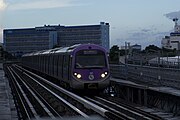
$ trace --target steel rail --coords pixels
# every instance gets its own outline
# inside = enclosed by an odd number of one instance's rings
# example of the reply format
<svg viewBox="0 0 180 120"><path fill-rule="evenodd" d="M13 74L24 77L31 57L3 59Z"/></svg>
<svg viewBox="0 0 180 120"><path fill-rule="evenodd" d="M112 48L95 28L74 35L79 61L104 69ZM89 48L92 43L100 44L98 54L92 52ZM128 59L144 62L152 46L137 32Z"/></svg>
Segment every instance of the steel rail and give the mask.
<svg viewBox="0 0 180 120"><path fill-rule="evenodd" d="M40 106L39 107L43 108L41 110L43 109L44 110L40 112L44 112L43 113L45 112L47 114L46 118L47 116L53 119L55 119L54 115L50 112L46 106L45 104L44 106L44 104L32 90L31 91L32 87L31 89L22 79L14 70L14 74L18 77L21 82L22 84L23 82L23 84L28 91L28 95L30 92L31 96L34 96L32 97L36 99L34 100L38 102Z"/></svg>
<svg viewBox="0 0 180 120"><path fill-rule="evenodd" d="M54 116L60 118L62 118L62 116L51 106L39 92L40 91L38 91L33 87L32 86L32 84L28 82L26 82L29 86L30 88L31 86L31 88L40 99L42 100L46 107L46 109L49 109ZM13 66L21 72L21 75L23 73L21 69L19 67L15 66ZM26 80L25 79L25 81L26 81Z"/></svg>
<svg viewBox="0 0 180 120"><path fill-rule="evenodd" d="M38 81L36 80L32 77L26 73L24 73L24 74L33 80L39 85L45 89L47 91L57 98L65 104L70 108L77 112L78 114L86 118L89 118L89 116L84 113L78 109L78 108L71 104L61 97L55 93L45 86Z"/></svg>
<svg viewBox="0 0 180 120"><path fill-rule="evenodd" d="M155 115L150 114L146 112L132 106L128 104L125 104L120 102L116 103L109 100L107 100L103 98L96 96L95 97L95 98L100 100L106 103L107 104L114 106L120 107L124 108L123 107L127 109L129 113L130 111L131 113L132 117L134 113L135 117L137 116L137 119L144 118L142 119L149 120L161 120L163 119ZM125 111L124 109L123 111Z"/></svg>
<svg viewBox="0 0 180 120"><path fill-rule="evenodd" d="M89 97L85 96L86 99L90 101L103 107L104 108L108 109L110 111L118 116L121 116L122 119L129 120L135 120L135 118L128 116L125 114L109 106L99 102L99 101L93 99Z"/></svg>
<svg viewBox="0 0 180 120"><path fill-rule="evenodd" d="M37 77L37 78L41 80L47 84L49 84L51 86L55 89L59 91L64 94L65 94L76 101L77 101L82 104L88 109L90 109L94 111L102 116L106 118L113 119L111 118L115 119L119 119L123 120L123 118L121 116L117 115L112 112L97 105L92 102L89 101L77 95L62 88L56 85L41 77L23 68L19 66L15 65L16 66L20 68L21 70L22 68L22 71L26 72L32 75Z"/></svg>
<svg viewBox="0 0 180 120"><path fill-rule="evenodd" d="M126 108L138 113L141 114L147 118L159 120L162 120L162 118L158 116L151 114L148 113L142 110L131 106L131 105L120 102L118 102L118 103L113 101L113 103L110 99L109 101L103 98L96 96L94 97L98 99L99 99L114 105L116 106L120 105L121 106L126 107Z"/></svg>
<svg viewBox="0 0 180 120"><path fill-rule="evenodd" d="M19 110L22 112L23 110L23 114L21 114L23 117L23 119L29 119L34 118L39 119L39 117L36 112L32 105L27 97L25 93L17 81L16 78L12 72L12 69L9 67L7 67L7 69L10 73L10 74L12 77L12 84L13 84L15 88L15 91L17 94L16 98L17 96L20 100L18 103L18 105L22 105L20 107L23 109Z"/></svg>
<svg viewBox="0 0 180 120"><path fill-rule="evenodd" d="M90 109L90 108L94 110L101 115L105 117L106 116L105 113L108 112L107 110L103 109L103 108L96 105L91 102L90 102L85 99L84 99L81 97L77 95L62 88L57 85L54 84L43 78L42 77L35 74L23 68L20 68L24 70L22 71L25 71L34 76L35 76L40 79L46 83L50 85L54 88L63 93L67 95L73 99L80 102L81 103L86 107Z"/></svg>

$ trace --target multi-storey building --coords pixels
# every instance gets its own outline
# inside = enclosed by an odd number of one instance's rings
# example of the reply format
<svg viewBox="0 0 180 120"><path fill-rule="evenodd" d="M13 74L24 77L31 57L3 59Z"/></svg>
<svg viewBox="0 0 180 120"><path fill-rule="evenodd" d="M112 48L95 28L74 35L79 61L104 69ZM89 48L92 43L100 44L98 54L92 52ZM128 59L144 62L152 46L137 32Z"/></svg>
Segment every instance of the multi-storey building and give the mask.
<svg viewBox="0 0 180 120"><path fill-rule="evenodd" d="M165 36L165 38L163 38L161 42L162 46L163 47L167 49L171 49L174 50L172 49L180 50L180 25L178 25L177 21L179 20L177 18L173 19L174 23L175 21L174 32L172 32L171 31L170 36Z"/></svg>
<svg viewBox="0 0 180 120"><path fill-rule="evenodd" d="M107 23L101 22L100 25L95 25L77 26L66 26L60 30L58 32L58 44L61 46L66 46L76 44L91 43L98 44L106 48L107 49L109 49L109 24Z"/></svg>
<svg viewBox="0 0 180 120"><path fill-rule="evenodd" d="M55 29L50 28L44 29L47 27L35 27L37 28L19 29L8 29L4 30L3 34L4 40L4 49L8 52L12 54L13 56L17 56L22 55L22 54L36 51L45 49L52 48L53 46L53 44L55 44L57 40L57 32L53 30Z"/></svg>
<svg viewBox="0 0 180 120"><path fill-rule="evenodd" d="M108 50L109 50L109 23L106 23L102 22L98 25L93 25L73 26L63 26L59 25L55 26L45 25L43 27L39 27L22 29L5 29L3 33L4 39L4 49L15 56L20 55L31 52L41 50L53 48L55 45L60 46L70 46L76 44L92 43L100 45L104 47Z"/></svg>

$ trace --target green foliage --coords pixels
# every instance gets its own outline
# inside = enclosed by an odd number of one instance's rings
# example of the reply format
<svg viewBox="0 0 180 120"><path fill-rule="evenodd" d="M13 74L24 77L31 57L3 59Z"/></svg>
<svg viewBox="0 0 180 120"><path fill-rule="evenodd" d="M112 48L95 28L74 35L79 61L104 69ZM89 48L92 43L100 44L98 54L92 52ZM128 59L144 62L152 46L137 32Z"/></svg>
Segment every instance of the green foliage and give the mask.
<svg viewBox="0 0 180 120"><path fill-rule="evenodd" d="M125 50L119 50L120 54L120 56L124 56L125 54ZM130 50L127 50L127 54L128 52Z"/></svg>
<svg viewBox="0 0 180 120"><path fill-rule="evenodd" d="M146 47L145 50L145 51L150 52L156 52L161 50L162 49L154 45L150 45Z"/></svg>
<svg viewBox="0 0 180 120"><path fill-rule="evenodd" d="M119 56L118 58L119 52L119 47L116 45L115 45L111 47L109 56L110 58L110 63L118 63L119 61Z"/></svg>
<svg viewBox="0 0 180 120"><path fill-rule="evenodd" d="M8 53L7 51L3 51L2 54L2 55L4 58L5 59L9 59L7 60L11 59L15 59L14 55L13 57L12 54Z"/></svg>
<svg viewBox="0 0 180 120"><path fill-rule="evenodd" d="M173 57L177 55L177 50L174 49L174 50L163 48L162 49L154 45L150 45L146 47L145 50L144 50L140 53L147 53L154 54L152 53L156 54L154 53L158 54L156 53L161 54L159 55L163 57L170 56L168 57Z"/></svg>
<svg viewBox="0 0 180 120"><path fill-rule="evenodd" d="M54 45L52 49L60 47L59 45Z"/></svg>

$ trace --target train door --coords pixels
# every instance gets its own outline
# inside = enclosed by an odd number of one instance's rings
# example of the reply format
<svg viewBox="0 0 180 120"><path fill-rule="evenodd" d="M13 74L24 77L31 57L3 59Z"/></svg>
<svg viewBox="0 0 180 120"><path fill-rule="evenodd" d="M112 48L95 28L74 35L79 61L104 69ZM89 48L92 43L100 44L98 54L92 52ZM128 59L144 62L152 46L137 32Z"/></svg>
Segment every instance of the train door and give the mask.
<svg viewBox="0 0 180 120"><path fill-rule="evenodd" d="M50 71L51 67L50 69L51 63L50 59L51 61L51 59L49 55L47 57L48 61L47 66L47 72L50 76Z"/></svg>
<svg viewBox="0 0 180 120"><path fill-rule="evenodd" d="M72 75L71 70L72 72L72 56L69 56L69 65L68 69L69 73L68 78L70 80Z"/></svg>
<svg viewBox="0 0 180 120"><path fill-rule="evenodd" d="M45 74L45 65L46 61L45 63L46 59L45 61L45 56L42 56L42 62L43 60L42 68L43 68L42 70Z"/></svg>
<svg viewBox="0 0 180 120"><path fill-rule="evenodd" d="M58 60L57 63L58 61L57 65L58 63L57 72L57 76L61 78L62 80L63 76L62 73L63 75L63 68L62 70L63 66L62 67L63 63L63 56L61 55L58 56Z"/></svg>
<svg viewBox="0 0 180 120"><path fill-rule="evenodd" d="M59 68L58 64L59 60L59 56L57 55L53 56L55 57L54 60L54 77L55 75L57 79L58 77L58 66Z"/></svg>
<svg viewBox="0 0 180 120"><path fill-rule="evenodd" d="M44 73L46 73L46 69L47 69L46 65L47 63L47 59L45 55L44 56Z"/></svg>
<svg viewBox="0 0 180 120"><path fill-rule="evenodd" d="M37 67L36 65L37 69L38 71L40 69L39 65L40 67L39 60L39 56L35 56L37 57Z"/></svg>
<svg viewBox="0 0 180 120"><path fill-rule="evenodd" d="M49 66L49 59L48 55L45 55L45 59L46 61L45 65L46 69L45 68L45 73L48 74Z"/></svg>
<svg viewBox="0 0 180 120"><path fill-rule="evenodd" d="M43 68L43 60L41 55L39 56L40 58L39 57L40 69L41 73L43 70L42 66Z"/></svg>
<svg viewBox="0 0 180 120"><path fill-rule="evenodd" d="M45 74L45 68L46 70L45 64L46 66L46 60L44 55L43 58L43 71Z"/></svg>
<svg viewBox="0 0 180 120"><path fill-rule="evenodd" d="M49 57L49 75L53 76L53 71L54 73L53 68L53 55L50 54Z"/></svg>
<svg viewBox="0 0 180 120"><path fill-rule="evenodd" d="M69 56L67 55L68 56L64 56L63 59L63 78L64 80L68 80L69 78Z"/></svg>

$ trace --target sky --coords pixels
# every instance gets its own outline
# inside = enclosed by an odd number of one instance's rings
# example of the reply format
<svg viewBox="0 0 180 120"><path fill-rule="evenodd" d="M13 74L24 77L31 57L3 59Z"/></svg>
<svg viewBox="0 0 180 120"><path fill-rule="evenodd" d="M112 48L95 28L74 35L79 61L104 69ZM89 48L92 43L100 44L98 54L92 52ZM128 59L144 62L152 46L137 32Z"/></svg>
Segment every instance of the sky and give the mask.
<svg viewBox="0 0 180 120"><path fill-rule="evenodd" d="M58 25L58 24L67 26L82 25L89 25L100 24L100 22L106 22L110 24L110 46L116 45L121 46L125 44L125 42L130 42L131 45L136 44L140 44L144 47L153 44L161 47L161 41L164 36L169 34L173 31L174 23L172 20L174 17L180 18L180 0L0 0L0 42L4 41L3 40L2 33L3 29L25 28L47 25Z"/></svg>

